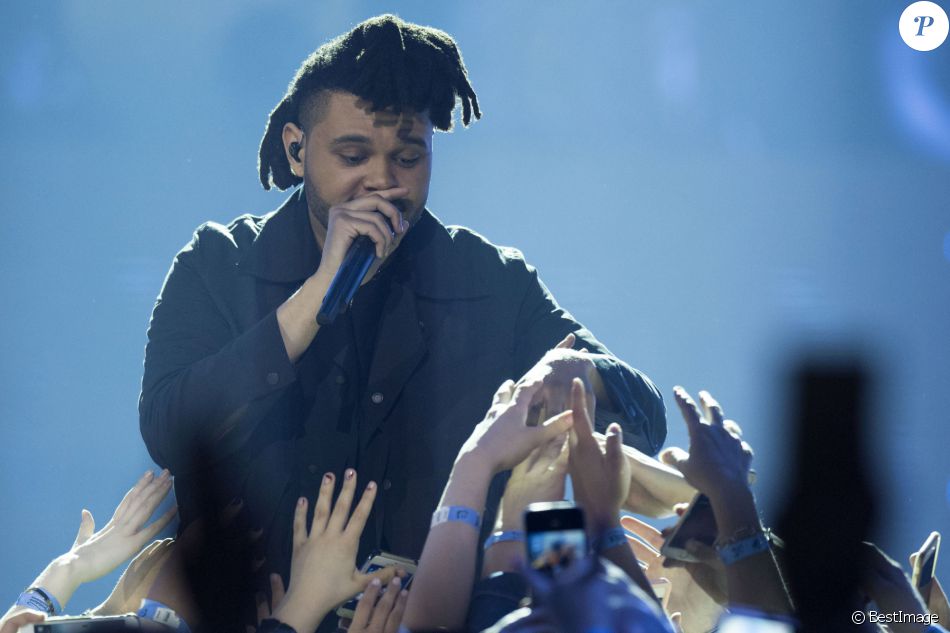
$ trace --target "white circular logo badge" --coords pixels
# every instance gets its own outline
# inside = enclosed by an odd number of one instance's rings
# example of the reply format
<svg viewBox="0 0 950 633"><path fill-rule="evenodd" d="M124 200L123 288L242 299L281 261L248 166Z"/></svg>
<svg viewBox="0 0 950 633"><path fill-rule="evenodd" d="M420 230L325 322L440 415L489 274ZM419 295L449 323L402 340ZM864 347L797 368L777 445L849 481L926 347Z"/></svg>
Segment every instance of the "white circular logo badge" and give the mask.
<svg viewBox="0 0 950 633"><path fill-rule="evenodd" d="M924 1L919 1L911 4L902 13L899 22L899 31L902 38L908 46L918 51L931 51L940 46L947 38L950 25L946 12L934 2Z"/></svg>

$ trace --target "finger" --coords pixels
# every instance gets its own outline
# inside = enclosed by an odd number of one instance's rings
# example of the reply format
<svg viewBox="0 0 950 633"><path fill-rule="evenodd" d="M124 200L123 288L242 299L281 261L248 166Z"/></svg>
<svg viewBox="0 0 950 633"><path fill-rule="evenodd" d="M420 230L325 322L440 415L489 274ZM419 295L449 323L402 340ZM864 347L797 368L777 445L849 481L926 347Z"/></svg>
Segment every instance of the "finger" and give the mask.
<svg viewBox="0 0 950 633"><path fill-rule="evenodd" d="M376 482L370 481L367 485L358 503L346 525L345 532L358 540L370 515L377 492Z"/></svg>
<svg viewBox="0 0 950 633"><path fill-rule="evenodd" d="M388 584L385 591L376 606L371 615L369 624L377 630L382 630L401 590L401 579L395 576Z"/></svg>
<svg viewBox="0 0 950 633"><path fill-rule="evenodd" d="M545 421L543 425L537 428L540 430L540 441L543 442L552 440L558 436L565 433L572 428L573 422L573 411L567 410Z"/></svg>
<svg viewBox="0 0 950 633"><path fill-rule="evenodd" d="M131 526L135 530L147 520L157 503L145 514L146 509L154 500L156 492L162 492L167 493L169 483L171 478L166 468L158 477L152 479L136 492L128 497L128 501L122 500L125 504L125 510L120 520L114 516L112 520L115 525Z"/></svg>
<svg viewBox="0 0 950 633"><path fill-rule="evenodd" d="M371 222L377 226L381 233L389 237L387 250L391 252L392 248L395 243L397 234L390 225L388 219L376 211L349 211L350 218L351 217L366 221ZM397 223L401 221L397 216Z"/></svg>
<svg viewBox="0 0 950 633"><path fill-rule="evenodd" d="M95 522L93 516L89 510L83 509L81 512L81 520L77 535L74 541L74 545L80 545L91 537L95 531Z"/></svg>
<svg viewBox="0 0 950 633"><path fill-rule="evenodd" d="M699 392L699 396L705 418L712 426L723 426L724 417L721 405L712 396L709 392L704 390Z"/></svg>
<svg viewBox="0 0 950 633"><path fill-rule="evenodd" d="M306 497L299 497L295 507L293 521L293 551L296 552L307 540L306 518L308 506Z"/></svg>
<svg viewBox="0 0 950 633"><path fill-rule="evenodd" d="M656 550L633 536L627 535L627 542L637 559L644 562L648 565L655 563L659 556L658 552Z"/></svg>
<svg viewBox="0 0 950 633"><path fill-rule="evenodd" d="M576 338L573 333L568 333L553 349L571 349L575 342Z"/></svg>
<svg viewBox="0 0 950 633"><path fill-rule="evenodd" d="M394 606L386 622L383 633L397 633L402 622L409 594L408 590L400 590Z"/></svg>
<svg viewBox="0 0 950 633"><path fill-rule="evenodd" d="M358 217L351 213L340 214L349 227L359 235L365 235L374 242L376 248L375 253L378 258L383 258L389 253L392 240L392 236L390 231L382 227L376 222L372 220Z"/></svg>
<svg viewBox="0 0 950 633"><path fill-rule="evenodd" d="M366 586L363 590L363 594L358 603L351 621L350 628L355 631L361 631L368 626L376 600L381 589L382 583L379 578L373 578Z"/></svg>
<svg viewBox="0 0 950 633"><path fill-rule="evenodd" d="M621 525L626 529L636 534L639 538L652 547L658 554L663 542L663 537L660 531L654 527L632 516L625 515L621 517Z"/></svg>
<svg viewBox="0 0 950 633"><path fill-rule="evenodd" d="M671 447L663 459L664 463L675 468L681 472L689 459L689 453L678 447Z"/></svg>
<svg viewBox="0 0 950 633"><path fill-rule="evenodd" d="M527 408L531 403L534 397L541 389L544 381L536 379L532 379L521 382L516 385L513 393L509 402L514 406Z"/></svg>
<svg viewBox="0 0 950 633"><path fill-rule="evenodd" d="M172 478L166 469L160 477L152 482L142 493L138 502L135 507L130 509L122 523L132 530L137 530L146 523L156 509L168 494L172 486Z"/></svg>
<svg viewBox="0 0 950 633"><path fill-rule="evenodd" d="M499 405L508 403L511 399L513 394L515 382L510 378L502 383L496 391L493 397L492 404L493 407Z"/></svg>
<svg viewBox="0 0 950 633"><path fill-rule="evenodd" d="M571 391L572 398L571 409L576 412L576 422L573 428L577 438L579 447L589 449L593 446L599 450L596 445L596 441L593 436L593 426L588 413L586 392L583 383L579 378L575 378L572 382Z"/></svg>
<svg viewBox="0 0 950 633"><path fill-rule="evenodd" d="M734 420L730 419L726 419L723 423L723 427L732 435L738 439L741 439L743 431L740 425Z"/></svg>
<svg viewBox="0 0 950 633"><path fill-rule="evenodd" d="M362 576L364 583L368 583L374 578L378 579L383 587L396 576L401 576L404 572L400 569L393 566L388 566Z"/></svg>
<svg viewBox="0 0 950 633"><path fill-rule="evenodd" d="M691 438L698 425L702 424L702 415L695 403L686 391L682 387L678 386L674 388L674 398L686 423Z"/></svg>
<svg viewBox="0 0 950 633"><path fill-rule="evenodd" d="M393 202L409 194L409 189L400 187L376 192L347 202L343 206L354 211L375 212L384 217L395 233L404 233L405 224L403 215L399 207Z"/></svg>
<svg viewBox="0 0 950 633"><path fill-rule="evenodd" d="M171 521L176 515L178 511L177 505L174 505L161 515L158 519L148 526L145 529L141 534L142 540L149 540L153 538L163 530Z"/></svg>
<svg viewBox="0 0 950 633"><path fill-rule="evenodd" d="M612 423L607 427L606 450L606 463L610 472L616 473L621 471L626 459L623 453L623 434L622 429L618 423Z"/></svg>
<svg viewBox="0 0 950 633"><path fill-rule="evenodd" d="M754 457L754 452L750 445L746 441L742 441L741 446L742 450L748 457L750 459Z"/></svg>
<svg viewBox="0 0 950 633"><path fill-rule="evenodd" d="M143 488L149 484L154 479L154 473L150 470L143 474L132 488L128 490L117 507L112 517L112 521L119 521L124 518L130 506Z"/></svg>
<svg viewBox="0 0 950 633"><path fill-rule="evenodd" d="M588 353L589 351L587 347L583 347L579 350L577 350L581 353Z"/></svg>
<svg viewBox="0 0 950 633"><path fill-rule="evenodd" d="M235 498L226 506L221 511L218 518L219 527L227 527L235 520L243 507L244 501L240 498Z"/></svg>
<svg viewBox="0 0 950 633"><path fill-rule="evenodd" d="M265 596L263 592L259 591L255 593L255 600L257 620L259 626L262 621L270 616L270 609Z"/></svg>
<svg viewBox="0 0 950 633"><path fill-rule="evenodd" d="M285 593L284 583L280 574L275 573L271 573L269 577L271 592L271 611L272 613L283 600Z"/></svg>
<svg viewBox="0 0 950 633"><path fill-rule="evenodd" d="M689 506L688 501L683 503L679 503L674 505L674 511L677 516L681 516L685 513Z"/></svg>
<svg viewBox="0 0 950 633"><path fill-rule="evenodd" d="M357 477L355 469L349 468L344 471L344 477L341 491L334 506L327 524L327 529L333 533L337 533L343 530L350 512L355 491Z"/></svg>
<svg viewBox="0 0 950 633"><path fill-rule="evenodd" d="M321 534L326 530L328 521L330 514L335 479L333 473L326 473L323 477L311 524L311 535Z"/></svg>
<svg viewBox="0 0 950 633"><path fill-rule="evenodd" d="M555 465L564 456L564 447L567 434L564 433L557 436L538 449L538 453L535 457L535 463L539 465L546 470Z"/></svg>

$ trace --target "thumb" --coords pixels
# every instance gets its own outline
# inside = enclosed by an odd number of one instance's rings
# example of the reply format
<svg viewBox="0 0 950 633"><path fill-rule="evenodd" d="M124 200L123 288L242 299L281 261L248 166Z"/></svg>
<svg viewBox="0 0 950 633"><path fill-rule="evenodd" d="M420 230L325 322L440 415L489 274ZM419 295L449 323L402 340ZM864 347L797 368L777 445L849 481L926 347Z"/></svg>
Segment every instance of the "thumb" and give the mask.
<svg viewBox="0 0 950 633"><path fill-rule="evenodd" d="M671 447L664 450L660 455L661 462L665 464L673 467L682 472L684 464L689 461L689 453L678 447Z"/></svg>
<svg viewBox="0 0 950 633"><path fill-rule="evenodd" d="M90 511L86 509L82 509L81 520L78 532L73 545L80 545L89 539L95 531L95 521Z"/></svg>

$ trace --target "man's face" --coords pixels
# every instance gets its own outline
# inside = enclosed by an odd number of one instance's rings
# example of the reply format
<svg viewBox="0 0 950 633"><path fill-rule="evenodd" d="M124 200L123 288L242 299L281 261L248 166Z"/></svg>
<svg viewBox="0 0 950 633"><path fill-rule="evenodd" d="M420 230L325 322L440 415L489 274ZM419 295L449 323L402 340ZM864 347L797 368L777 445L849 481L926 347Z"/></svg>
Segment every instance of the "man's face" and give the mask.
<svg viewBox="0 0 950 633"><path fill-rule="evenodd" d="M408 188L409 192L398 204L410 224L418 217L426 202L430 178L433 125L426 114L381 112L371 112L371 105L352 94L344 92L329 92L324 97L314 122L305 133L300 155L308 207L312 217L326 228L329 209L335 205L379 191L400 187Z"/></svg>

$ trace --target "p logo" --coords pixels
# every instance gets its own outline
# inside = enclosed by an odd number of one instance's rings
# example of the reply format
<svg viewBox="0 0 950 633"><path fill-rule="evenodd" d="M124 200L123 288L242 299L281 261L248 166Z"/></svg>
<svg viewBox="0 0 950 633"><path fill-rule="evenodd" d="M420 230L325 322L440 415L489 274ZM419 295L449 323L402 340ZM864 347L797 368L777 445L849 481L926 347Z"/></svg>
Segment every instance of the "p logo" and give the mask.
<svg viewBox="0 0 950 633"><path fill-rule="evenodd" d="M902 13L899 22L899 31L902 38L909 47L919 51L931 51L940 46L947 38L950 27L950 21L942 8L934 2L924 1L919 1L911 4Z"/></svg>

